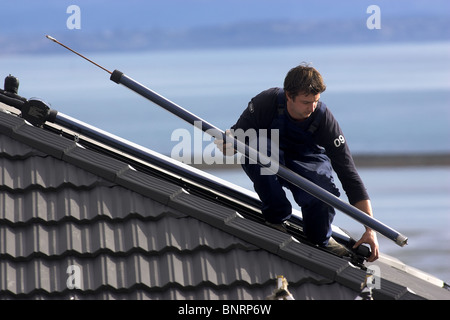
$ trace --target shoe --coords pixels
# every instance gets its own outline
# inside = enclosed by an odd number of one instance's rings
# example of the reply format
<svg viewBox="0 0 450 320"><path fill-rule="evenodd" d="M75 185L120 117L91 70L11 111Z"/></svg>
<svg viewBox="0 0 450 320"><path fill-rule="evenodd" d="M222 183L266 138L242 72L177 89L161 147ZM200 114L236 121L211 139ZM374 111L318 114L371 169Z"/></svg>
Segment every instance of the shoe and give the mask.
<svg viewBox="0 0 450 320"><path fill-rule="evenodd" d="M288 233L286 226L284 222L280 224L274 224L266 221L265 223L269 226L282 232L287 233Z"/></svg>
<svg viewBox="0 0 450 320"><path fill-rule="evenodd" d="M331 237L330 236L328 243L326 247L327 250L339 256L339 257L350 256L350 252L341 244L336 241Z"/></svg>

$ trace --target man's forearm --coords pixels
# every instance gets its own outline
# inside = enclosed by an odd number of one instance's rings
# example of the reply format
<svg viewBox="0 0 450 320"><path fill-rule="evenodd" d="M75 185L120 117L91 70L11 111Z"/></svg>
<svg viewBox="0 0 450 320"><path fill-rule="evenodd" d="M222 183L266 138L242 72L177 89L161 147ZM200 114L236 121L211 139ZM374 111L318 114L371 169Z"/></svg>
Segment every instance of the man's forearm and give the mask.
<svg viewBox="0 0 450 320"><path fill-rule="evenodd" d="M371 202L370 200L363 200L356 202L354 205L355 207L369 215L371 217L373 217L373 213L372 209ZM366 227L366 229L370 229L368 228Z"/></svg>

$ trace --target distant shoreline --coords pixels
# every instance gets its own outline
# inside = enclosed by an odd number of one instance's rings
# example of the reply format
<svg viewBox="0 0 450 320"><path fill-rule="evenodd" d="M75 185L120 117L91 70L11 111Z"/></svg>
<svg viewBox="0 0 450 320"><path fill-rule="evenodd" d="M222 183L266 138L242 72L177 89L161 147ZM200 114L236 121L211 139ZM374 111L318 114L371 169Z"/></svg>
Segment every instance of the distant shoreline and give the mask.
<svg viewBox="0 0 450 320"><path fill-rule="evenodd" d="M199 27L187 27L176 29L170 27L162 28L147 28L128 29L124 28L106 29L104 25L93 25L89 28L83 27L79 30L74 31L67 28L47 28L45 32L83 53L104 52L129 52L157 50L216 49L233 48L278 47L328 45L339 45L432 42L450 41L447 30L449 17L440 15L412 16L382 17L382 29L372 30L367 28L365 19L356 18L348 19L334 19L288 20L284 21L274 20L236 22L225 25L218 24ZM64 52L57 46L53 45L45 38L43 33L34 30L31 22L26 31L17 31L0 35L1 56L7 54L11 55L20 54L50 54ZM362 18L367 17L363 11Z"/></svg>
<svg viewBox="0 0 450 320"><path fill-rule="evenodd" d="M425 166L450 166L450 153L432 153L430 154L368 154L354 155L354 160L357 167L402 167Z"/></svg>
<svg viewBox="0 0 450 320"><path fill-rule="evenodd" d="M425 167L450 166L450 152L430 152L426 153L392 153L386 154L380 153L368 154L370 153L362 154L353 154L354 161L357 168L389 167ZM233 159L232 164L226 164L226 158L222 159L223 164L207 164L205 163L197 164L192 161L189 165L196 168L204 170L206 169L211 170L238 169L242 166L238 163L236 158ZM3 109L10 112L17 113L16 109L0 102L0 111ZM171 155L165 155L169 157Z"/></svg>
<svg viewBox="0 0 450 320"><path fill-rule="evenodd" d="M386 167L423 167L446 166L450 166L450 153L425 153L427 154L418 153L416 154L359 154L353 155L355 165L359 168ZM207 164L203 163L201 164L189 164L193 167L200 169L216 170L233 169L240 168L240 164L235 163L233 164Z"/></svg>

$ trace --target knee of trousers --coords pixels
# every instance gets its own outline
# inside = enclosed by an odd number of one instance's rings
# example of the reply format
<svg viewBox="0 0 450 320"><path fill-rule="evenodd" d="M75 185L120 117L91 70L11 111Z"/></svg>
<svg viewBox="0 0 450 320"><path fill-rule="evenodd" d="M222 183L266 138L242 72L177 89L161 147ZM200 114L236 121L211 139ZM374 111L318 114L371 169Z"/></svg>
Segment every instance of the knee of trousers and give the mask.
<svg viewBox="0 0 450 320"><path fill-rule="evenodd" d="M282 183L276 175L259 175L259 166L253 165L249 166L243 166L245 171L254 184L254 188L262 203L262 212L266 221L273 223L280 223L289 218L292 212L292 206L289 200L287 199L285 191L283 189Z"/></svg>
<svg viewBox="0 0 450 320"><path fill-rule="evenodd" d="M304 232L308 240L317 245L322 246L326 246L330 237L331 237L332 231L331 225L335 215L335 209L319 200L317 200L307 205L302 207L302 212L304 227Z"/></svg>

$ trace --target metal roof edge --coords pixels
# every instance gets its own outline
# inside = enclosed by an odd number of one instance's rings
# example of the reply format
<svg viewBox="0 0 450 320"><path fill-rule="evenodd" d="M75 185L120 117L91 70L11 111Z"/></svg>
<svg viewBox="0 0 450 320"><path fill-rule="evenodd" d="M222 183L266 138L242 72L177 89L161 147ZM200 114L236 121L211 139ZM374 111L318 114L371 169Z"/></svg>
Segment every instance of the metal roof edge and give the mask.
<svg viewBox="0 0 450 320"><path fill-rule="evenodd" d="M394 268L412 275L436 286L442 288L445 286L445 282L437 277L418 269L411 266L407 265L398 259L389 255L381 253L378 260L389 265Z"/></svg>

